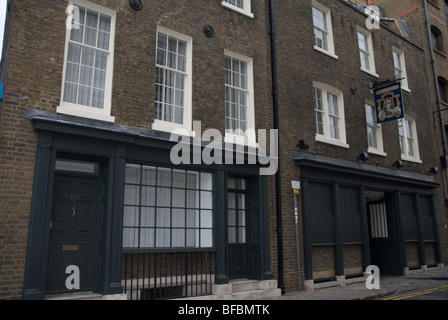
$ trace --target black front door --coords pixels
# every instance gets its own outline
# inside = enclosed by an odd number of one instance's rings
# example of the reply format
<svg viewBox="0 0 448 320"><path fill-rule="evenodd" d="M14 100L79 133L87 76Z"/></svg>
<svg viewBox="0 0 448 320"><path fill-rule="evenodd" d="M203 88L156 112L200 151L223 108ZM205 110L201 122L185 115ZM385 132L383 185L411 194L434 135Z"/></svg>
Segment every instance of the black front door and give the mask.
<svg viewBox="0 0 448 320"><path fill-rule="evenodd" d="M101 203L98 179L93 177L81 177L56 174L54 184L53 201L50 231L49 247L46 282L46 293L55 293L75 291L92 291L94 286L96 265L98 236L97 223ZM70 286L65 283L70 276L78 277L79 288L73 287L76 283L76 278L70 278ZM70 266L74 266L80 271L77 275L72 271L66 269Z"/></svg>
<svg viewBox="0 0 448 320"><path fill-rule="evenodd" d="M367 201L368 219L369 224L371 263L374 265L378 266L382 275L386 275L397 276L402 275L402 270L400 260L399 250L397 240L395 216L395 212L393 202L393 195L385 193L381 198L371 201Z"/></svg>
<svg viewBox="0 0 448 320"><path fill-rule="evenodd" d="M248 243L247 239L248 229L248 214L247 202L246 183L244 179L239 179L229 178L228 181L227 206L228 234L229 269L229 278L244 278L248 277Z"/></svg>

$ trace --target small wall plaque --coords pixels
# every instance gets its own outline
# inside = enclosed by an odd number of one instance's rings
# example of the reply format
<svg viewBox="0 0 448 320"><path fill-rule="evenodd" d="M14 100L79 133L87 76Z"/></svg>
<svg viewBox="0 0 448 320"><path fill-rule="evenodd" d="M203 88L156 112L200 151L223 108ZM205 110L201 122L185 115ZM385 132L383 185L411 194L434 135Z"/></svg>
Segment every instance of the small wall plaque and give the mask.
<svg viewBox="0 0 448 320"><path fill-rule="evenodd" d="M79 245L63 245L63 246L62 250L65 251L79 251Z"/></svg>

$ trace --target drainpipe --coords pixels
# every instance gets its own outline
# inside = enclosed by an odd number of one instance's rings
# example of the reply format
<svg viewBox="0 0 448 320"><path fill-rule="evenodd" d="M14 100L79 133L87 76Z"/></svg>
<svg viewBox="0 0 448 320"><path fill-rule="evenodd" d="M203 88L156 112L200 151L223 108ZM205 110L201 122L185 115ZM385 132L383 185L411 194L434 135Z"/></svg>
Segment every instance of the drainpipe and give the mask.
<svg viewBox="0 0 448 320"><path fill-rule="evenodd" d="M435 89L436 93L436 101L439 117L441 133L443 150L442 165L442 169L446 169L446 165L448 160L447 157L446 139L443 122L441 110L442 110L441 103L440 88L439 90L438 80L435 62L431 33L429 21L429 16L428 11L427 0L423 0L424 4L425 16L425 21L427 32L431 62L434 80ZM445 171L443 170L442 176L445 177ZM447 199L445 200L445 201L448 206ZM444 182L444 184L444 190L446 187ZM445 197L446 199L446 190L445 192Z"/></svg>
<svg viewBox="0 0 448 320"><path fill-rule="evenodd" d="M281 196L280 157L280 143L278 143L279 147L278 164L278 169L275 176L276 184L276 207L277 229L277 235L278 279L278 286L281 290L283 295L285 293L283 271L283 233L282 218L281 203L282 205ZM274 0L270 0L269 3L270 25L271 53L271 70L272 74L273 106L274 128L279 131L278 106L278 89L277 78L276 55L276 44L275 19ZM281 137L279 133L277 137Z"/></svg>

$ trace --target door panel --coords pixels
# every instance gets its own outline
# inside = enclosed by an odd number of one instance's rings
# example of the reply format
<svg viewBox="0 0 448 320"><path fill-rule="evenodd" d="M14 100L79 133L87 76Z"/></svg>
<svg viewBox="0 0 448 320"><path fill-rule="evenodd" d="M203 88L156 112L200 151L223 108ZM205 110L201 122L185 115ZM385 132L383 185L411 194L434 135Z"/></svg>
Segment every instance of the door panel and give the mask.
<svg viewBox="0 0 448 320"><path fill-rule="evenodd" d="M80 291L92 290L95 276L95 260L97 252L97 221L99 210L99 183L97 179L63 176L55 175L49 250L46 283L46 293L68 292L65 282L70 275L65 273L67 267L71 265L78 266L80 273Z"/></svg>
<svg viewBox="0 0 448 320"><path fill-rule="evenodd" d="M367 202L369 219L370 235L370 243L371 263L379 267L381 274L396 276L401 275L400 266L399 253L397 241L395 220L391 196L387 193L382 200L373 201Z"/></svg>

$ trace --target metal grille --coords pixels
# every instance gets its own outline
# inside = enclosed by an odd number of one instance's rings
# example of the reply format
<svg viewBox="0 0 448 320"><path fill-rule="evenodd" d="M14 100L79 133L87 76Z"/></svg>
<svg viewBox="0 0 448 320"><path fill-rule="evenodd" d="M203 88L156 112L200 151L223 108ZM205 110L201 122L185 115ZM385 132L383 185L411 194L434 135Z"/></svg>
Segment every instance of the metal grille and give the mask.
<svg viewBox="0 0 448 320"><path fill-rule="evenodd" d="M372 238L389 238L388 232L387 219L386 206L384 200L382 201L376 201L369 204L370 215L370 219L371 233Z"/></svg>
<svg viewBox="0 0 448 320"><path fill-rule="evenodd" d="M214 282L215 258L215 252L184 252L180 253L128 253L123 255L122 260L122 283L124 291L127 295L129 300L161 300L177 298L203 296L212 294L212 286Z"/></svg>

